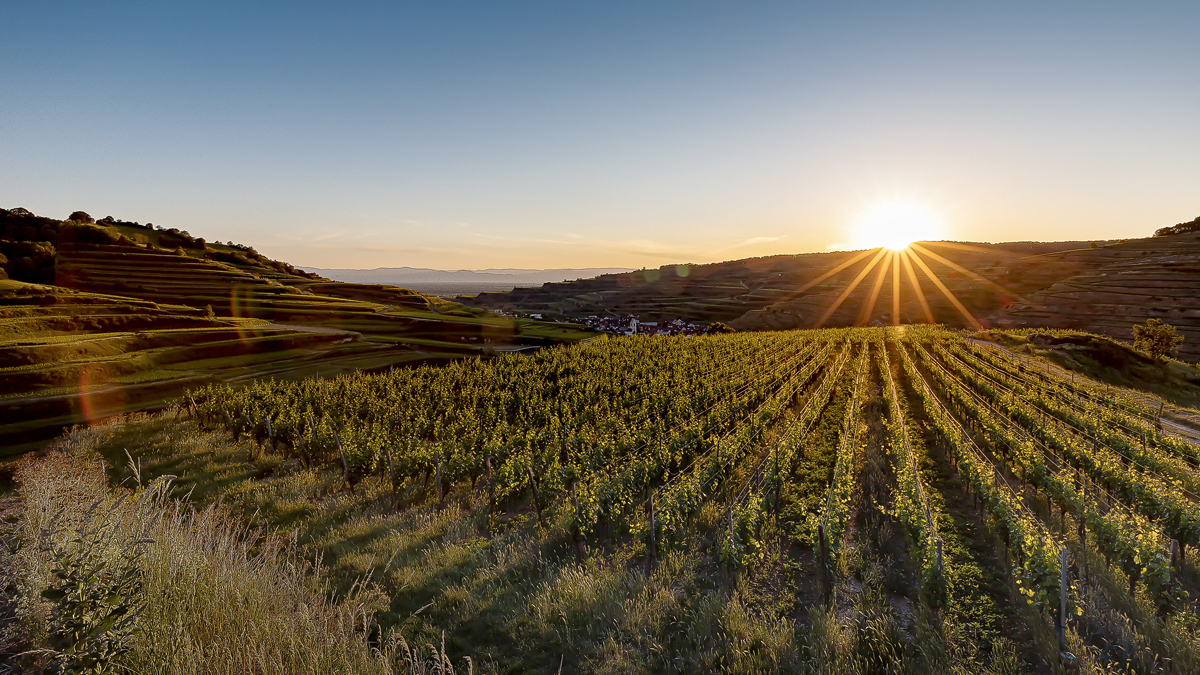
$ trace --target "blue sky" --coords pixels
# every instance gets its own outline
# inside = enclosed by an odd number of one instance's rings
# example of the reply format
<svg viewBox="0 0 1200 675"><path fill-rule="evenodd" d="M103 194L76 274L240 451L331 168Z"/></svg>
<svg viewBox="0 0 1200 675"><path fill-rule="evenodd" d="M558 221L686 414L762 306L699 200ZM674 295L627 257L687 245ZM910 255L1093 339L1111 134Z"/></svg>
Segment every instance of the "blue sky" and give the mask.
<svg viewBox="0 0 1200 675"><path fill-rule="evenodd" d="M296 264L323 267L412 266L450 268L660 265L854 246L854 223L883 203L916 204L942 222L946 238L981 241L1134 237L1200 214L1200 3L454 3L5 3L0 12L0 204L63 218L74 209L185 229L209 239L239 241Z"/></svg>

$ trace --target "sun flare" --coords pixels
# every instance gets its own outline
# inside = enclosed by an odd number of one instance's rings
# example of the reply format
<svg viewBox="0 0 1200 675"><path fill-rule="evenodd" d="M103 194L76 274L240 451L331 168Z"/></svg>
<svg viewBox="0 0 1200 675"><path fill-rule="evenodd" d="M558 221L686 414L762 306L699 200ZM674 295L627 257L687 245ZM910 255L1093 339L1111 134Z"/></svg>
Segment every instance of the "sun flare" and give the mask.
<svg viewBox="0 0 1200 675"><path fill-rule="evenodd" d="M905 250L912 242L940 239L946 227L942 218L924 206L908 201L890 201L877 204L865 210L854 222L851 229L851 237L855 248L877 248L882 247L895 251Z"/></svg>

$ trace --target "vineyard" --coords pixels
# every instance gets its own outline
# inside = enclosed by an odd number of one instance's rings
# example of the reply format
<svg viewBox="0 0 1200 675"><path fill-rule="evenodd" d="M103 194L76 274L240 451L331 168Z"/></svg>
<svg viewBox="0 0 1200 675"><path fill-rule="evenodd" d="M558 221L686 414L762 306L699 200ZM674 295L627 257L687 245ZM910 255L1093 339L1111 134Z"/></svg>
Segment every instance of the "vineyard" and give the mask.
<svg viewBox="0 0 1200 675"><path fill-rule="evenodd" d="M297 536L326 557L343 578L379 582L393 597L383 618L417 632L453 634L456 648L501 670L599 669L598 663L640 663L650 671L702 668L828 672L1127 672L1196 672L1200 639L1195 602L1200 579L1191 560L1200 542L1200 448L1164 431L1155 408L1102 385L1054 376L1034 360L938 327L840 329L660 339L603 338L572 346L374 374L198 389L184 397L171 422L240 449L245 477L217 491L187 474L202 469L162 450L142 450L149 463L181 475L176 490L206 490ZM524 545L525 562L506 561Z"/></svg>

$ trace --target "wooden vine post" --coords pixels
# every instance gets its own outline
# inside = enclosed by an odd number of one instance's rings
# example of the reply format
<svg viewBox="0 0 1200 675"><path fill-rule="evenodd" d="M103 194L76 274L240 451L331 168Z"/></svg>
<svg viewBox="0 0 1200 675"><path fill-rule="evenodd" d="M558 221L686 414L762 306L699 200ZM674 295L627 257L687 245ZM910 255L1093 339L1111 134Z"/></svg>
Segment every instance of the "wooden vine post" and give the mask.
<svg viewBox="0 0 1200 675"><path fill-rule="evenodd" d="M831 605L831 585L829 575L827 556L827 549L825 531L823 524L818 524L819 558L820 574L823 591L824 602L827 607Z"/></svg>
<svg viewBox="0 0 1200 675"><path fill-rule="evenodd" d="M435 476L436 480L438 497L438 510L442 509L444 504L444 499L442 479L442 460L440 450L437 457L436 472Z"/></svg>
<svg viewBox="0 0 1200 675"><path fill-rule="evenodd" d="M265 420L267 431L268 440L271 446L271 450L275 450L275 444L273 436L273 430L270 417L269 415L265 415Z"/></svg>
<svg viewBox="0 0 1200 675"><path fill-rule="evenodd" d="M536 511L539 527L545 528L539 501L537 487L531 465L527 466L527 470L532 492L534 506Z"/></svg>
<svg viewBox="0 0 1200 675"><path fill-rule="evenodd" d="M1060 551L1060 599L1058 617L1056 624L1056 634L1060 651L1065 651L1066 646L1065 639L1065 632L1067 616L1067 548L1063 547Z"/></svg>
<svg viewBox="0 0 1200 675"><path fill-rule="evenodd" d="M776 479L776 484L774 498L774 511L776 518L778 518L779 512L780 493L782 489L783 483L779 465L778 450L778 444L776 444L773 451L774 457L774 471Z"/></svg>
<svg viewBox="0 0 1200 675"><path fill-rule="evenodd" d="M297 433L295 437L300 451L300 457L306 466L309 464L308 459L309 453L302 436L302 433Z"/></svg>
<svg viewBox="0 0 1200 675"><path fill-rule="evenodd" d="M348 466L339 436L335 428L331 428L335 441L335 442L343 468L343 480L349 484ZM351 491L354 492L354 486L350 484Z"/></svg>
<svg viewBox="0 0 1200 675"><path fill-rule="evenodd" d="M735 588L735 567L736 561L731 557L727 564L728 585L731 591ZM734 535L734 525L732 507L727 510L728 516L728 526L729 530L728 534L731 552L733 551Z"/></svg>
<svg viewBox="0 0 1200 675"><path fill-rule="evenodd" d="M648 502L649 543L647 561L647 576L650 574L657 561L657 546L656 507L654 493L651 493Z"/></svg>
<svg viewBox="0 0 1200 675"><path fill-rule="evenodd" d="M1173 586L1176 583L1178 578L1178 567L1177 567L1179 555L1179 542L1175 539L1171 539L1170 546L1170 581Z"/></svg>
<svg viewBox="0 0 1200 675"><path fill-rule="evenodd" d="M1086 546L1086 539L1085 522L1083 516L1084 512L1082 509L1077 521L1079 541ZM1081 500L1083 504L1087 504L1087 485L1082 472L1082 468L1078 469L1080 478Z"/></svg>
<svg viewBox="0 0 1200 675"><path fill-rule="evenodd" d="M944 597L945 585L943 561L943 541L939 538L936 542L936 564L939 602Z"/></svg>
<svg viewBox="0 0 1200 675"><path fill-rule="evenodd" d="M394 499L395 491L395 472L392 454L390 445L385 446L386 457L388 461L389 479L390 477L389 489Z"/></svg>
<svg viewBox="0 0 1200 675"><path fill-rule="evenodd" d="M312 413L309 413L307 417L308 422L311 436L315 442L317 435L315 427L315 422Z"/></svg>
<svg viewBox="0 0 1200 675"><path fill-rule="evenodd" d="M491 457L487 457L485 461L488 496L488 510L487 514L490 527L490 518L494 510L494 487L492 471Z"/></svg>
<svg viewBox="0 0 1200 675"><path fill-rule="evenodd" d="M232 418L230 416L227 410L222 406L222 413L223 413L227 429L230 433L234 433Z"/></svg>
<svg viewBox="0 0 1200 675"><path fill-rule="evenodd" d="M572 535L576 554L577 562L582 564L584 560L584 552L583 543L580 525L581 515L576 487L576 482L572 479L571 486L571 495L575 513L575 517L572 529ZM653 512L651 512L651 525L653 528Z"/></svg>

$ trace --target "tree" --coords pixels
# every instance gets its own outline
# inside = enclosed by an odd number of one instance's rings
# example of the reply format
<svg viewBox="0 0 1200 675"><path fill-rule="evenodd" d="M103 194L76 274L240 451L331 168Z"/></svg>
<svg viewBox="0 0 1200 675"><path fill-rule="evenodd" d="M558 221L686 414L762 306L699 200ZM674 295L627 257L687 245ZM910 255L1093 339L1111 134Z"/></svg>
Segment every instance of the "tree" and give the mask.
<svg viewBox="0 0 1200 675"><path fill-rule="evenodd" d="M76 211L69 215L68 220L79 222L93 223L94 219L87 213L82 211Z"/></svg>
<svg viewBox="0 0 1200 675"><path fill-rule="evenodd" d="M736 330L722 322L714 322L707 327L706 334L712 335L717 334L732 333Z"/></svg>
<svg viewBox="0 0 1200 675"><path fill-rule="evenodd" d="M1157 361L1165 361L1166 357L1177 349L1184 341L1183 336L1177 335L1174 325L1164 324L1160 319L1147 319L1146 325L1134 325L1135 348L1144 352L1153 359Z"/></svg>
<svg viewBox="0 0 1200 675"><path fill-rule="evenodd" d="M1191 222L1180 223L1170 227L1166 227L1156 230L1154 236L1158 237L1174 235L1200 231L1200 217L1198 217Z"/></svg>

